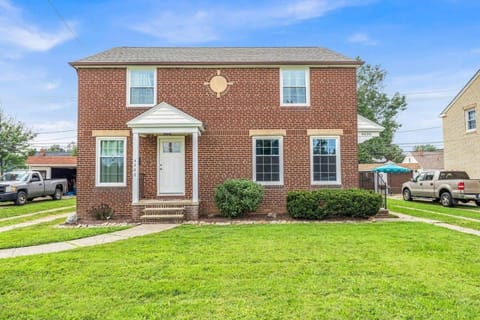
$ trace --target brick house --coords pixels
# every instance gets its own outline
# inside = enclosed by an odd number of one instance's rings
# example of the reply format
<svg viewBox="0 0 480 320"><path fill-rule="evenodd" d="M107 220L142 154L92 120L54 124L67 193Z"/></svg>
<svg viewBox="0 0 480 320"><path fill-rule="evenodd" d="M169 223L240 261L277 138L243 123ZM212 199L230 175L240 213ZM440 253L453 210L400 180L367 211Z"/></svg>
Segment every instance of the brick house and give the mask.
<svg viewBox="0 0 480 320"><path fill-rule="evenodd" d="M441 114L443 125L444 159L444 168L447 170L460 170L465 171L469 174L471 178L480 178L480 147L480 134L477 128L476 114L480 105L480 69L475 74L442 112Z"/></svg>
<svg viewBox="0 0 480 320"><path fill-rule="evenodd" d="M327 49L315 47L289 48L143 48L119 47L71 63L78 73L78 185L77 211L80 217L88 218L87 210L104 203L113 208L118 219L137 220L149 209L161 207L181 207L190 219L217 211L213 200L214 188L228 178L248 178L265 185L265 196L259 212L285 212L287 191L329 187L340 188L358 187L357 143L360 136L357 127L356 70L361 63ZM369 125L366 135L375 134Z"/></svg>

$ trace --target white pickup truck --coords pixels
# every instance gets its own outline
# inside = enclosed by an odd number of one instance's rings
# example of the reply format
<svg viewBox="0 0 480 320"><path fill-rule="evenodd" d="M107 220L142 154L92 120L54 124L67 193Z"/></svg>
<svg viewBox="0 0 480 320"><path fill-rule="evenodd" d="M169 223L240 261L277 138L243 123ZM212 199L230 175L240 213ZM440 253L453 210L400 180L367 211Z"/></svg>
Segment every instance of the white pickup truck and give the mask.
<svg viewBox="0 0 480 320"><path fill-rule="evenodd" d="M36 171L13 171L0 176L0 202L9 201L13 201L18 205L24 205L28 200L32 200L37 197L51 196L53 200L60 200L65 192L66 194L68 184L66 179L43 179L41 174Z"/></svg>
<svg viewBox="0 0 480 320"><path fill-rule="evenodd" d="M432 170L423 172L414 179L402 185L403 200L410 201L413 197L430 198L439 201L442 205L447 207L455 205L459 201L465 203L470 201L474 201L480 207L480 179L470 179L467 173L463 171L450 171Z"/></svg>

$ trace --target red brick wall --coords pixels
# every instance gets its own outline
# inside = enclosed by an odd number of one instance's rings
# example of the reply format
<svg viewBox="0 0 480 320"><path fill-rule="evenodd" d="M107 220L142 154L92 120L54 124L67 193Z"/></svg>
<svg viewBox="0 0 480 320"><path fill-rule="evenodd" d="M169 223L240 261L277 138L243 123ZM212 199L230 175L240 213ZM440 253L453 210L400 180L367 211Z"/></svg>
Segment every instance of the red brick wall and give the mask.
<svg viewBox="0 0 480 320"><path fill-rule="evenodd" d="M221 73L234 83L220 99L204 85L218 70L213 68L159 68L157 72L157 102L166 102L202 121L207 129L199 138L199 195L201 203L201 213L216 211L213 201L213 189L227 178L252 178L252 139L249 135L249 129L284 129L288 132L284 138L284 186L266 187L266 195L260 211L285 211L285 196L288 190L315 188L310 184L310 162L308 129L343 129L344 133L340 140L341 156L342 187L358 187L357 136L356 79L355 68L310 68L310 89L311 107L280 107L279 68L221 68ZM95 187L95 139L92 135L92 130L127 130L126 122L137 116L149 108L126 108L126 68L80 68L78 72L79 81L78 140L78 214L84 218L88 209L103 202L114 208L119 217L131 216L131 162L132 138L127 137L127 187L117 188L107 188ZM156 198L157 171L157 137L149 136L140 139L140 173L145 174L145 197ZM186 197L191 197L191 137L186 137Z"/></svg>

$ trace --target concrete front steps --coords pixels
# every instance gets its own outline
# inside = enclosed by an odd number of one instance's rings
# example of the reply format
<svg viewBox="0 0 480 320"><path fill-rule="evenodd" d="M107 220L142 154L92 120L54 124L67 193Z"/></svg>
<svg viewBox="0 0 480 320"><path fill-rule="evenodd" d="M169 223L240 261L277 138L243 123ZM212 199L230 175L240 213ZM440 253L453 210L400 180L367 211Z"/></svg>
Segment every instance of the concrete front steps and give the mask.
<svg viewBox="0 0 480 320"><path fill-rule="evenodd" d="M167 223L182 223L185 219L185 206L191 203L190 201L182 200L168 200L164 201L152 201L150 202L146 201L142 203L144 207L140 216L140 221L145 224L160 223L162 224Z"/></svg>

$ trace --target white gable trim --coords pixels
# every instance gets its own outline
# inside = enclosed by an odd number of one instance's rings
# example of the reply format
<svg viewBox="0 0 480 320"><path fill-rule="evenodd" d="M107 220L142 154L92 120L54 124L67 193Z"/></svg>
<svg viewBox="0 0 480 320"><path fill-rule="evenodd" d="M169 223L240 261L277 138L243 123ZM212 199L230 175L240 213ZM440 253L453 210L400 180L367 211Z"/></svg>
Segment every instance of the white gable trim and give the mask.
<svg viewBox="0 0 480 320"><path fill-rule="evenodd" d="M134 133L187 133L200 132L204 130L203 123L199 120L176 108L165 102L162 102L141 114L135 118L127 122L127 126L131 128Z"/></svg>
<svg viewBox="0 0 480 320"><path fill-rule="evenodd" d="M478 70L474 75L462 89L453 99L442 112L441 111L440 117L446 117L447 113L450 109L457 101L468 89L476 80L480 75L480 70Z"/></svg>

